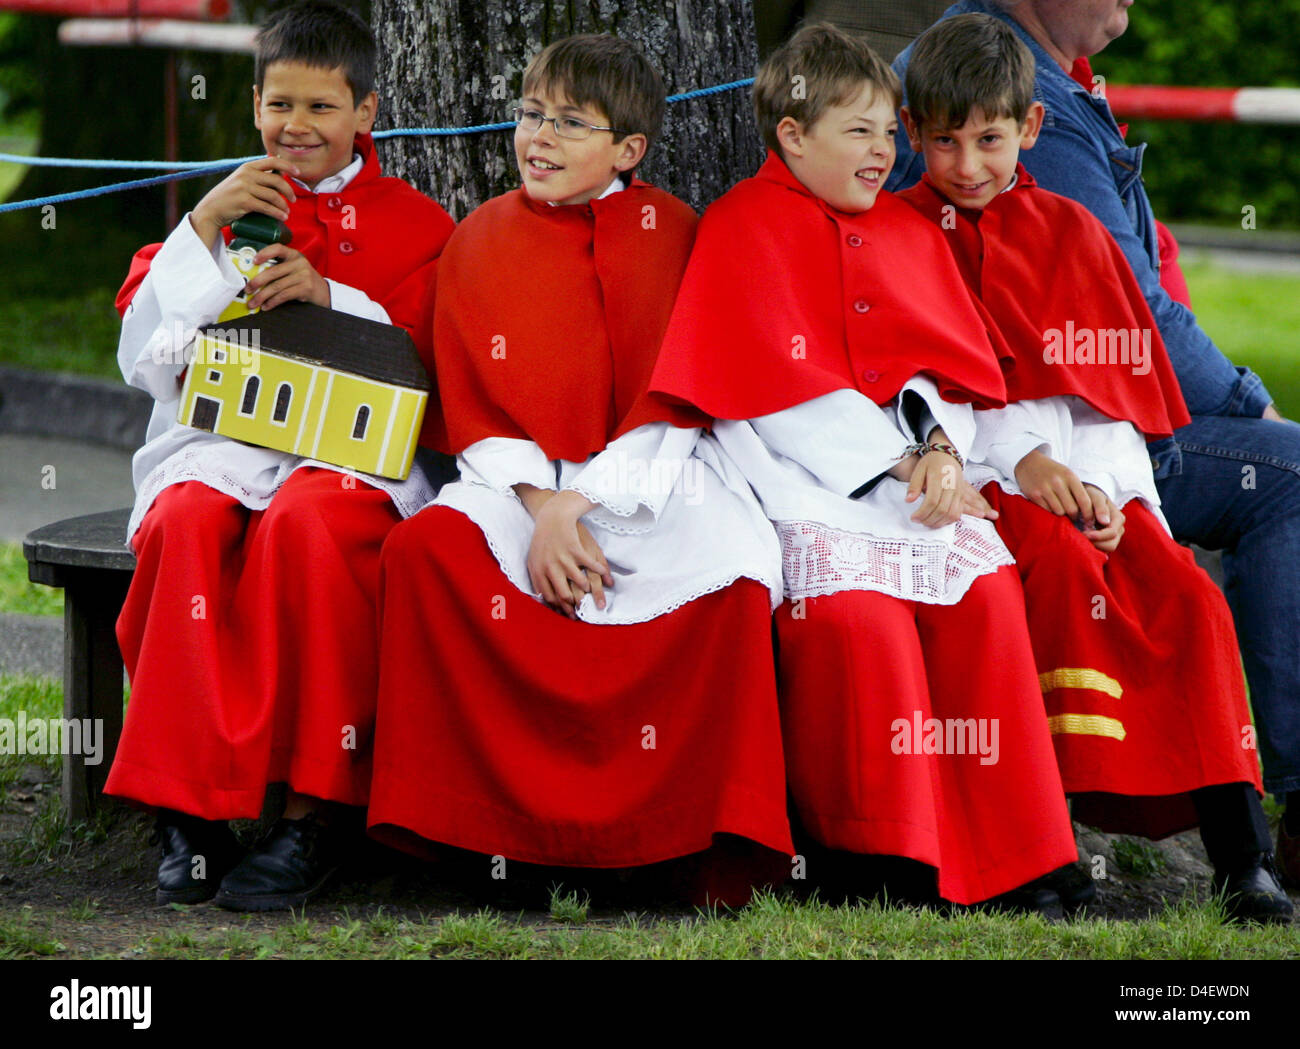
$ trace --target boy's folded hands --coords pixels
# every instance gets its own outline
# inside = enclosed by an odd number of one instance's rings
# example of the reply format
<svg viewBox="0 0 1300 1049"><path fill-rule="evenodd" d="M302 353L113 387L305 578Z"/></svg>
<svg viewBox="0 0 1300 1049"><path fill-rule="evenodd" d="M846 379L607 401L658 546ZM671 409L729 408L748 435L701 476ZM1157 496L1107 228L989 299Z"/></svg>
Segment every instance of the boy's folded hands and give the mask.
<svg viewBox="0 0 1300 1049"><path fill-rule="evenodd" d="M1124 515L1102 490L1093 485L1083 483L1071 469L1036 449L1023 457L1015 468L1015 478L1024 496L1039 506L1058 516L1068 516L1077 521L1086 537L1105 553L1116 549L1124 529Z"/></svg>
<svg viewBox="0 0 1300 1049"><path fill-rule="evenodd" d="M1105 492L1093 485L1085 484L1085 488L1090 490L1096 519L1092 525L1083 527L1084 534L1099 550L1108 553L1116 549L1124 532L1125 516L1122 510L1112 502Z"/></svg>
<svg viewBox="0 0 1300 1049"><path fill-rule="evenodd" d="M591 593L598 608L605 608L604 589L613 586L613 578L603 553L580 519L594 504L574 491L551 492L522 484L516 486L516 492L534 519L534 531L527 559L527 567L531 583L547 605L571 619L577 619L576 608L586 594Z"/></svg>

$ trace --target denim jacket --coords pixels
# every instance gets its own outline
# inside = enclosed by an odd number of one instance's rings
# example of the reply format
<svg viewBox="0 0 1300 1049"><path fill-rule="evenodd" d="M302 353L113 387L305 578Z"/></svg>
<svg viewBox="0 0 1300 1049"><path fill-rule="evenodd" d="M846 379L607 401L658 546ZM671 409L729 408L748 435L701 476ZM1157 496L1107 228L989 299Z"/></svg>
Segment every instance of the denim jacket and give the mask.
<svg viewBox="0 0 1300 1049"><path fill-rule="evenodd" d="M1272 399L1258 376L1247 368L1234 366L1199 326L1192 312L1170 298L1160 285L1158 241L1154 215L1141 178L1145 144L1127 145L1106 100L1092 95L1069 76L1015 20L987 0L963 0L945 11L943 18L972 12L993 15L1010 24L1033 53L1036 64L1034 98L1043 103L1046 112L1042 131L1034 147L1021 153L1020 159L1042 187L1081 202L1106 226L1127 257L1165 342L1190 414L1259 417ZM923 156L912 152L905 136L898 136L898 158L886 188L898 191L917 182L924 168ZM1181 472L1181 460L1175 440L1167 438L1149 446L1157 479ZM903 78L912 50L911 44L895 60L892 67ZM1068 243L1068 231L1062 231L1063 243Z"/></svg>

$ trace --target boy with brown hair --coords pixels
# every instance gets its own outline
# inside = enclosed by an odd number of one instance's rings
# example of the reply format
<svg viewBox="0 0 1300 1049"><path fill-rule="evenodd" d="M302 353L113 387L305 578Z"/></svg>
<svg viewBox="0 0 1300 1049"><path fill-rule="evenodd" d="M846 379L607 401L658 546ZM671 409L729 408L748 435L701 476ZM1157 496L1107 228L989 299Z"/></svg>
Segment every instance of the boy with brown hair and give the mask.
<svg viewBox="0 0 1300 1049"><path fill-rule="evenodd" d="M1075 816L1110 831L1161 837L1198 824L1230 917L1287 921L1293 908L1274 878L1267 828L1257 795L1261 781L1231 615L1217 587L1170 535L1161 513L1145 441L1167 436L1189 420L1176 377L1149 309L1118 245L1085 207L1037 187L1017 158L1035 142L1045 112L1034 96L1034 57L1009 26L987 15L967 14L944 20L917 39L906 74L908 106L901 111L914 150L925 155L927 173L900 196L941 230L968 285L991 314L1014 355L1006 408L978 412L971 475L999 512L997 528L1016 557L1025 590L1033 645L1064 785L1075 798Z"/></svg>
<svg viewBox="0 0 1300 1049"><path fill-rule="evenodd" d="M899 84L891 70L863 43L827 25L804 27L762 65L754 87L755 112L770 153L757 176L740 183L706 211L652 384L670 403L689 403L717 417L715 436L755 489L782 542L786 602L777 612L781 706L790 788L803 827L823 846L846 853L902 857L937 869L937 893L949 901L1055 909L1056 894L1022 886L1075 859L1077 854L1041 709L1018 578L979 497L961 476L974 429L971 405L1003 404L1003 378L985 326L937 232L882 189L893 161Z"/></svg>
<svg viewBox="0 0 1300 1049"><path fill-rule="evenodd" d="M126 379L157 400L145 443L133 460L137 499L128 530L138 564L116 629L133 691L106 791L157 809L162 852L156 897L160 903L215 901L234 910L298 907L322 886L338 861L330 810L367 802L377 670L376 593L380 544L390 528L434 494L418 465L401 483L242 443L177 423L177 404L195 330L213 322L245 284L223 250L230 222L250 211L286 222L294 239L262 249L255 261L275 264L247 283L247 303L268 311L296 299L414 330L451 220L438 205L399 179L382 177L373 145L375 42L366 23L335 5L310 0L275 12L256 37L254 120L268 156L244 164L203 197L163 244L141 250L117 301L124 318L118 359ZM225 821L259 816L269 783L288 785L285 815L246 856Z"/></svg>
<svg viewBox="0 0 1300 1049"><path fill-rule="evenodd" d="M745 853L788 872L790 845L770 630L781 575L775 540L745 482L716 451L700 412L647 399L645 392L694 235L696 216L683 202L633 176L659 129L664 93L660 77L634 44L589 34L553 42L527 66L513 143L522 187L487 202L461 223L440 260L433 337L444 430L429 437L458 460L462 480L443 488L434 505L394 530L382 556L382 680L370 825L384 839L422 853L434 842L482 854L482 878L506 876L506 861L572 868L629 868L705 853L720 860L741 838L740 863L706 864L693 896L745 903L754 876Z"/></svg>

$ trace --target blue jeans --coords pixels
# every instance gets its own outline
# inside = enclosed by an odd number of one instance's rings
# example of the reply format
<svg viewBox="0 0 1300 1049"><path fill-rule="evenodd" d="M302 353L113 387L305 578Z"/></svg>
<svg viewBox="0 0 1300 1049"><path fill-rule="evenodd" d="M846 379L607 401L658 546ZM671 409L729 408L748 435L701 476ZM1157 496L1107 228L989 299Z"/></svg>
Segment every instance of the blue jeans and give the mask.
<svg viewBox="0 0 1300 1049"><path fill-rule="evenodd" d="M1223 551L1226 596L1234 617L1254 709L1266 789L1275 794L1300 790L1300 424L1239 417L1198 416L1175 434L1181 454L1181 470L1156 482L1165 514L1177 540Z"/></svg>

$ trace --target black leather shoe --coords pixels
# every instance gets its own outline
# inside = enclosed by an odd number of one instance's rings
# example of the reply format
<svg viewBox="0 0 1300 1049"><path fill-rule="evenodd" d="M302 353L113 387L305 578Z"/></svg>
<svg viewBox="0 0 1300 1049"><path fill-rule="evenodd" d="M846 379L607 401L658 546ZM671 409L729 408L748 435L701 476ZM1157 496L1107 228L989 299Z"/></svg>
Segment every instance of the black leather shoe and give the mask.
<svg viewBox="0 0 1300 1049"><path fill-rule="evenodd" d="M1039 914L1047 920L1057 920L1063 917L1062 901L1055 890L1040 885L1039 881L1034 881L1002 894L972 905L955 907L954 911L994 912L1012 914Z"/></svg>
<svg viewBox="0 0 1300 1049"><path fill-rule="evenodd" d="M236 911L258 911L281 910L300 907L324 885L337 868L338 856L335 834L317 820L314 813L299 820L278 820L263 838L222 881L214 901L217 906Z"/></svg>
<svg viewBox="0 0 1300 1049"><path fill-rule="evenodd" d="M1272 923L1289 923L1293 915L1293 905L1279 883L1271 854L1262 854L1254 865L1230 874L1223 874L1216 870L1212 883L1214 892L1222 897L1229 921Z"/></svg>
<svg viewBox="0 0 1300 1049"><path fill-rule="evenodd" d="M157 814L153 841L161 845L162 855L158 870L156 898L159 905L174 903L194 904L213 898L222 879L239 861L242 851L226 822L205 820L178 812L160 810Z"/></svg>
<svg viewBox="0 0 1300 1049"><path fill-rule="evenodd" d="M1097 887L1087 868L1080 863L1066 865L1030 883L1031 887L1044 888L1057 892L1065 915L1072 915L1094 904L1098 895Z"/></svg>

